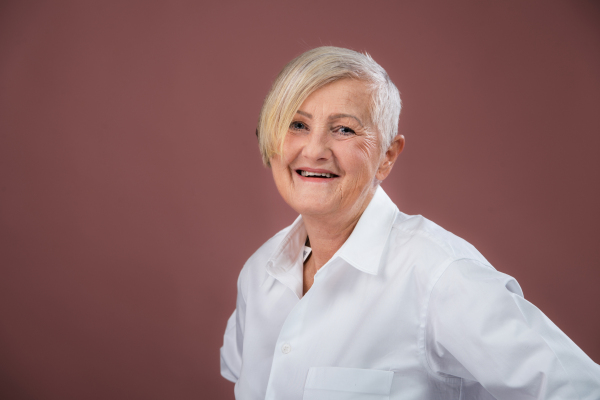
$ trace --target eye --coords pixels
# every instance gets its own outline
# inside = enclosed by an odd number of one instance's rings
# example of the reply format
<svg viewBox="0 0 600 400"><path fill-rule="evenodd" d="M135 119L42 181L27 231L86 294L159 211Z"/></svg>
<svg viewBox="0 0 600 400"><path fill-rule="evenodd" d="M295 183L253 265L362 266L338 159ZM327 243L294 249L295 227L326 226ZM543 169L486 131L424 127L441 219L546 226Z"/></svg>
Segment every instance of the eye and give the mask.
<svg viewBox="0 0 600 400"><path fill-rule="evenodd" d="M297 121L293 121L290 125L290 129L295 130L303 130L307 129L307 127L303 122Z"/></svg>
<svg viewBox="0 0 600 400"><path fill-rule="evenodd" d="M338 133L344 136L348 136L356 134L354 133L356 132L352 129L346 126L339 126L334 129L334 132Z"/></svg>

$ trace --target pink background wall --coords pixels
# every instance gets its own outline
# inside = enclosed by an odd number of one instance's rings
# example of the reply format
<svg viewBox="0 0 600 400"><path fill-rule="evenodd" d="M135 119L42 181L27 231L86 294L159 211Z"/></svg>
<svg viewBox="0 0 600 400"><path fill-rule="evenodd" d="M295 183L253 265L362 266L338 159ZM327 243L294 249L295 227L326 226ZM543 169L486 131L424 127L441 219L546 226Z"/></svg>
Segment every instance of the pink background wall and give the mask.
<svg viewBox="0 0 600 400"><path fill-rule="evenodd" d="M232 399L232 385L220 377L218 351L227 319L234 306L236 275L251 252L295 217L277 194L268 170L262 167L254 133L261 102L277 72L291 58L312 47L331 44L370 52L398 85L405 105L400 126L408 147L384 187L403 212L424 215L474 244L498 269L516 277L527 296L596 361L600 363L600 117L600 8L595 1L369 1L318 1L213 2L171 1L65 1L57 2L3 1L0 5L0 399Z"/></svg>

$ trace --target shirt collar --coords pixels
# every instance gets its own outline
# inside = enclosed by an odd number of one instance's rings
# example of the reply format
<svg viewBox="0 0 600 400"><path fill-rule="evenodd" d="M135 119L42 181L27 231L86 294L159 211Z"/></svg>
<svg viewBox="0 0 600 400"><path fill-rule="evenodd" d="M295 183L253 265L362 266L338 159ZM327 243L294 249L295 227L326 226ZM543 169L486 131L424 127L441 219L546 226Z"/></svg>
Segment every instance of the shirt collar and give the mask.
<svg viewBox="0 0 600 400"><path fill-rule="evenodd" d="M304 245L307 237L307 233L303 223L302 217L300 215L290 227L288 231L269 259L266 268L269 274L289 288L300 298L303 296L303 261Z"/></svg>
<svg viewBox="0 0 600 400"><path fill-rule="evenodd" d="M379 268L381 257L397 213L397 208L381 187L379 185L374 196L359 220L351 235L336 254L358 270L374 275L377 275Z"/></svg>
<svg viewBox="0 0 600 400"><path fill-rule="evenodd" d="M339 257L358 270L374 275L378 273L381 257L396 216L397 208L381 187L377 187L375 194L359 220L350 236L332 259ZM302 298L302 282L303 276L302 271L303 251L307 235L301 215L289 226L291 227L269 259L266 267L269 274L293 290L298 296Z"/></svg>

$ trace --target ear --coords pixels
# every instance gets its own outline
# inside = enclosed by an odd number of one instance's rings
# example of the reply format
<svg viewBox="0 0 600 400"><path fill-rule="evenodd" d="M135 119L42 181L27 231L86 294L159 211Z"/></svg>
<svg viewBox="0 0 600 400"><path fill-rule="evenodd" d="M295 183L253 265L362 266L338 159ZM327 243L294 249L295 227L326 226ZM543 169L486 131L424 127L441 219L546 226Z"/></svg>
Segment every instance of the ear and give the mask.
<svg viewBox="0 0 600 400"><path fill-rule="evenodd" d="M397 135L393 140L391 144L387 150L383 159L376 174L376 180L382 181L389 175L396 160L399 155L403 150L405 145L405 139L403 135Z"/></svg>

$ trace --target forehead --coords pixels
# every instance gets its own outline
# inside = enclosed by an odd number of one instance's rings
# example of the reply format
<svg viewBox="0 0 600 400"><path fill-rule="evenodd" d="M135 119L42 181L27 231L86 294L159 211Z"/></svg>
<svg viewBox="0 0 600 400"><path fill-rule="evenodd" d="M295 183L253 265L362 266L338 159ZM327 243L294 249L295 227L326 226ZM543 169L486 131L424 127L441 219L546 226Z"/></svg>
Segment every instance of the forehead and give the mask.
<svg viewBox="0 0 600 400"><path fill-rule="evenodd" d="M341 113L352 114L358 116L364 120L370 120L371 90L367 82L354 79L342 79L329 84L311 93L298 109L315 115L321 115L326 117L328 114Z"/></svg>

